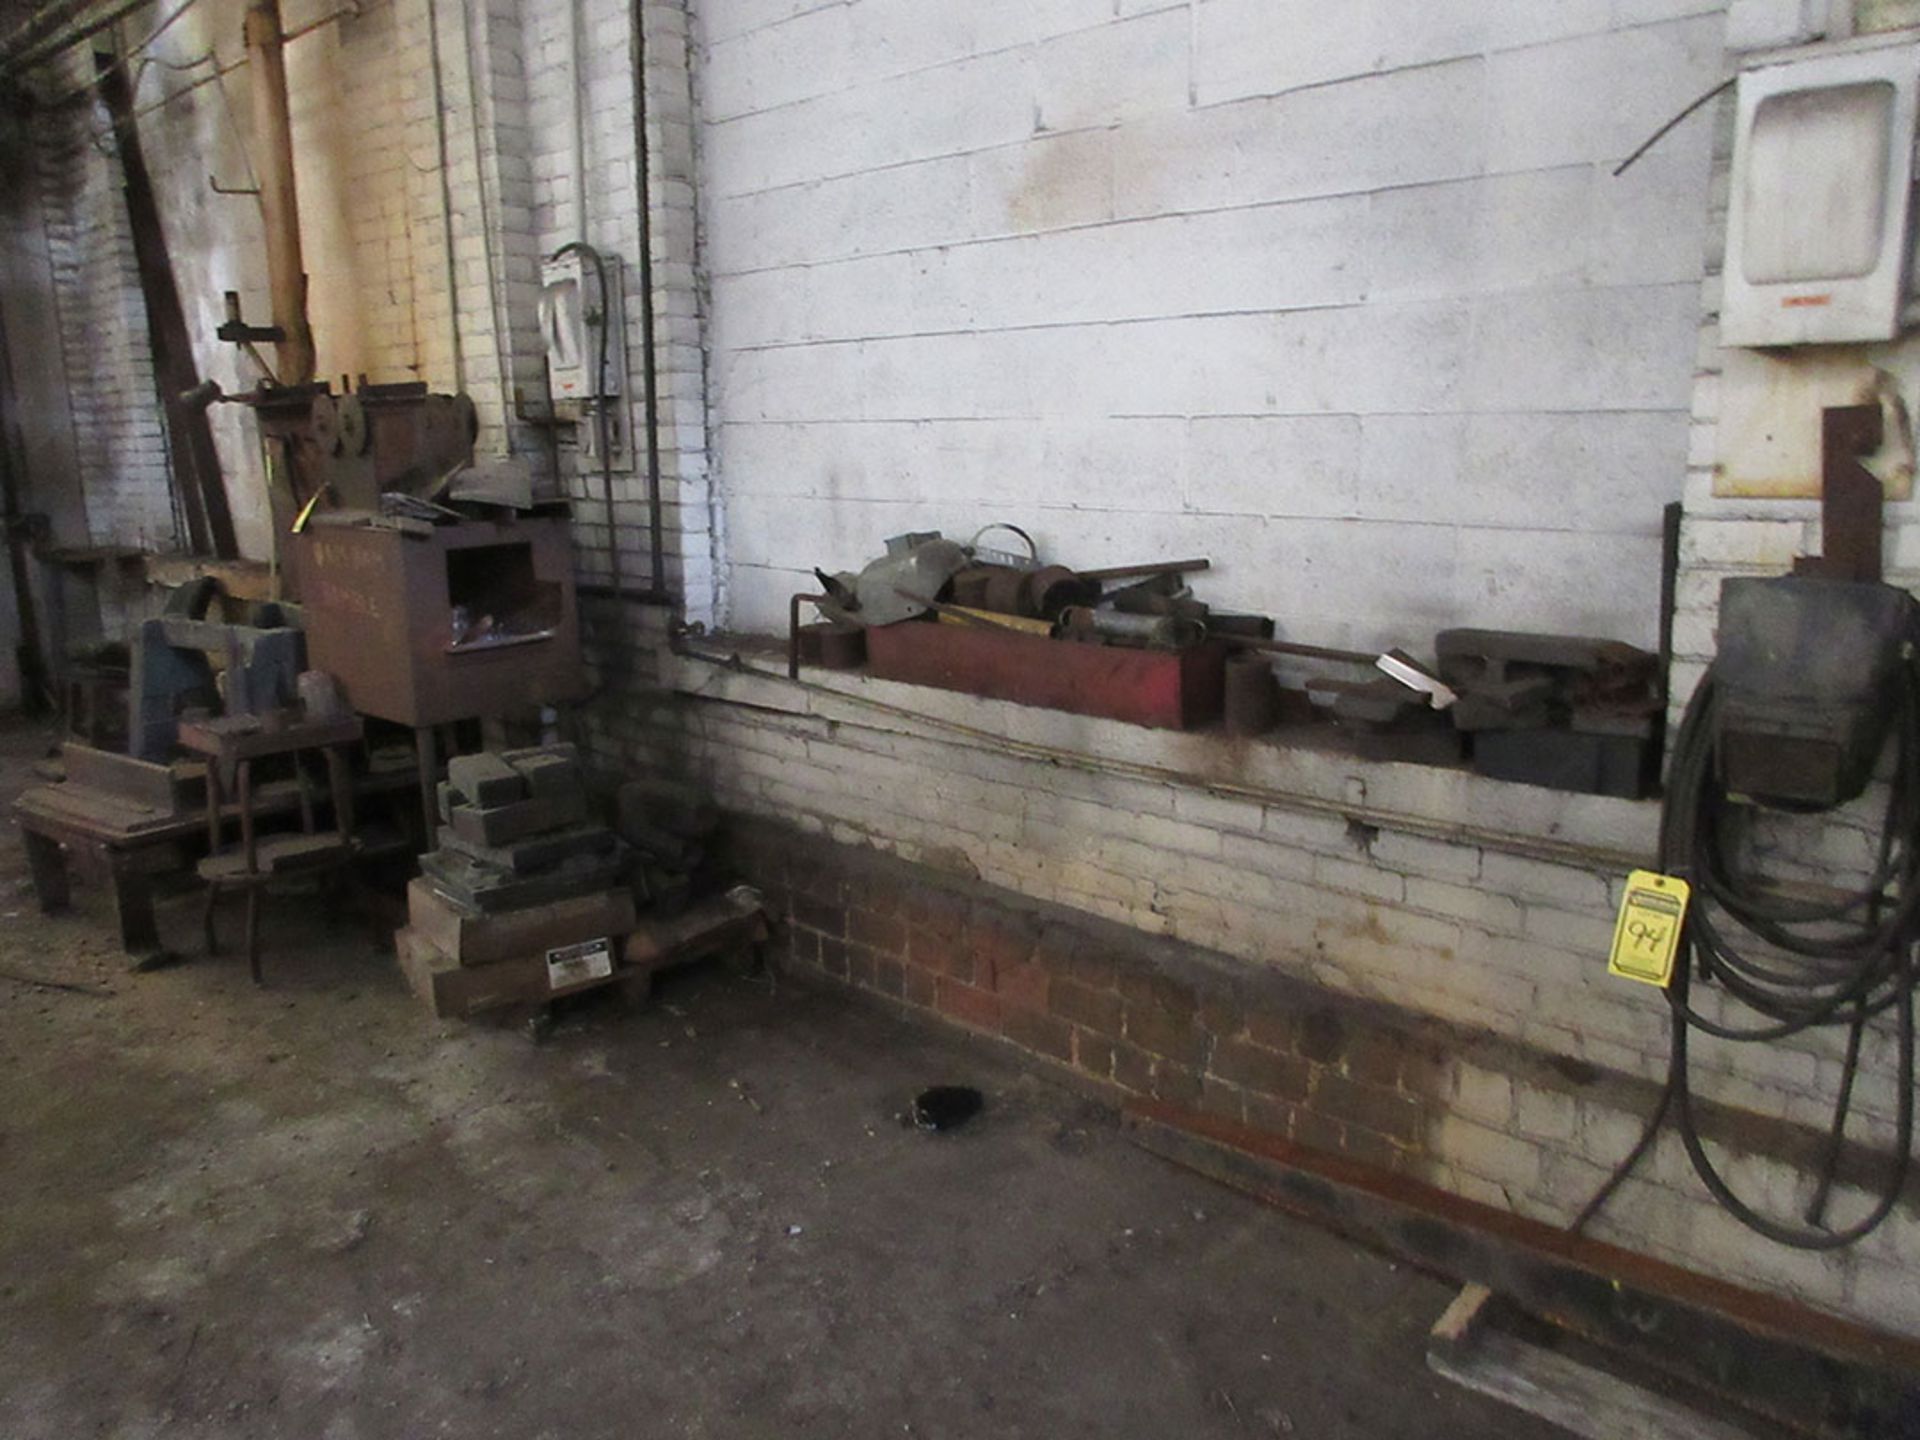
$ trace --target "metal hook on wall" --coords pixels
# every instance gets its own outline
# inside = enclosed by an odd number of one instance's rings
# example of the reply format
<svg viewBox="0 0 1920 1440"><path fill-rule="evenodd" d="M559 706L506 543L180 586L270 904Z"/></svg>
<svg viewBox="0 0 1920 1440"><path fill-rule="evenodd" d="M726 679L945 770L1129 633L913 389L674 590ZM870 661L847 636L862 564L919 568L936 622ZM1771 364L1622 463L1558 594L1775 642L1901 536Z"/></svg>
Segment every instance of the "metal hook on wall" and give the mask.
<svg viewBox="0 0 1920 1440"><path fill-rule="evenodd" d="M221 185L214 175L209 174L206 181L214 194L233 196L257 196L261 193L259 187L228 187Z"/></svg>

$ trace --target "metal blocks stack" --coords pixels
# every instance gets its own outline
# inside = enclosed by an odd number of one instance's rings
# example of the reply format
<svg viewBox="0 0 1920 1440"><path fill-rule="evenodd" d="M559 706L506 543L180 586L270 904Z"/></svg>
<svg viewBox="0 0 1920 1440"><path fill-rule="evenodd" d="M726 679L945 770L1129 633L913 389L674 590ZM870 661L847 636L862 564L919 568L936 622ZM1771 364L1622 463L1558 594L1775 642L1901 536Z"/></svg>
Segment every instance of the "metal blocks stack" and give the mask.
<svg viewBox="0 0 1920 1440"><path fill-rule="evenodd" d="M578 756L569 745L456 757L440 790L439 847L421 858L422 875L409 886L409 924L395 937L400 961L414 990L437 1016L467 1016L502 1007L538 1007L559 996L635 979L644 988L646 972L625 967L621 948L637 923L624 848L612 831L592 818Z"/></svg>

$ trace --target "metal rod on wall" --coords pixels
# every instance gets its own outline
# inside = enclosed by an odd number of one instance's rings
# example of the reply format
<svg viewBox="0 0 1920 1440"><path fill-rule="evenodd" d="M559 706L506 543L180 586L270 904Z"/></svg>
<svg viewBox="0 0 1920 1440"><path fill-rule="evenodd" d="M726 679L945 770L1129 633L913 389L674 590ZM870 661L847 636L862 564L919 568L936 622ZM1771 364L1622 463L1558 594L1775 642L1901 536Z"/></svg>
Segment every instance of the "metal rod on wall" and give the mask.
<svg viewBox="0 0 1920 1440"><path fill-rule="evenodd" d="M650 186L651 169L648 138L647 53L644 30L644 0L632 0L631 6L635 131L639 233L637 264L641 308L645 447L646 451L650 559L649 590L664 598L668 591L664 569L664 551L659 404Z"/></svg>
<svg viewBox="0 0 1920 1440"><path fill-rule="evenodd" d="M464 389L464 357L457 296L457 265L445 93L442 73L436 0L425 0L428 29L445 252L445 273L454 391Z"/></svg>

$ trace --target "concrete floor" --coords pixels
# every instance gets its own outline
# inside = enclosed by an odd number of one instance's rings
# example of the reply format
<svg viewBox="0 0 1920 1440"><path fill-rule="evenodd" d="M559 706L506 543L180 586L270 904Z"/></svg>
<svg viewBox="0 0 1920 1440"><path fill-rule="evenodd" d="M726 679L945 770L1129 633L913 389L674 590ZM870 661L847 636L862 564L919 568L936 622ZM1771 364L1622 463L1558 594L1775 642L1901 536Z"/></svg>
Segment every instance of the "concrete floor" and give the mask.
<svg viewBox="0 0 1920 1440"><path fill-rule="evenodd" d="M76 916L46 920L35 911L16 837L0 850L0 1418L7 1440L113 1437L416 1437L849 1436L1542 1437L1559 1432L1439 1382L1423 1368L1423 1336L1449 1289L1135 1151L1101 1110L971 1048L839 1000L709 971L676 976L642 1014L584 1008L539 1046L519 1034L430 1021L362 931L287 897L267 914L267 988L250 986L239 957L198 957L192 900L163 910L162 927L191 957L155 974L124 973L94 888ZM895 1115L920 1085L951 1079L983 1086L990 1108L966 1130L938 1138L900 1127ZM29 782L42 734L0 729L0 802ZM85 993L22 984L23 974L88 987Z"/></svg>

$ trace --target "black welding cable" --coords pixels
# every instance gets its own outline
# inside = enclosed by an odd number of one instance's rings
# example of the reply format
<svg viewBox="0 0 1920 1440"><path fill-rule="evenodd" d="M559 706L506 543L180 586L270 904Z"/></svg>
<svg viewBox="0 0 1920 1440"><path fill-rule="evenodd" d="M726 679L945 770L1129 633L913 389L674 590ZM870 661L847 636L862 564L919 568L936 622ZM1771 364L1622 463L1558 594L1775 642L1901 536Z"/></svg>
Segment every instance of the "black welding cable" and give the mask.
<svg viewBox="0 0 1920 1440"><path fill-rule="evenodd" d="M1626 1157L1618 1164L1567 1228L1572 1233L1579 1234L1605 1206L1617 1190L1636 1169L1656 1140L1663 1127L1674 1096L1674 1087L1670 1083L1663 1086L1658 1102L1643 1128L1640 1136Z"/></svg>
<svg viewBox="0 0 1920 1440"><path fill-rule="evenodd" d="M1914 1117L1913 1082L1915 1055L1911 984L1897 1008L1900 1073L1903 1077L1897 1108L1894 1162L1878 1200L1865 1216L1850 1226L1837 1230L1781 1222L1758 1212L1735 1193L1705 1151L1694 1114L1688 1074L1687 1025L1680 1016L1685 996L1674 1004L1672 1068L1677 1128L1696 1172L1718 1202L1748 1228L1787 1247L1816 1251L1835 1250L1851 1245L1878 1227L1890 1214L1904 1188L1910 1167ZM1839 1146L1830 1143L1817 1180L1817 1211L1824 1210L1825 1197L1836 1177ZM1832 1136L1844 1134L1851 1075L1842 1083L1842 1098L1835 1111ZM1687 981L1676 975L1676 986L1684 990Z"/></svg>
<svg viewBox="0 0 1920 1440"><path fill-rule="evenodd" d="M1864 1007L1857 1007L1850 1023L1833 1118L1830 1125L1815 1190L1802 1217L1811 1225L1824 1228L1824 1217L1846 1139L1844 1120L1851 1108L1854 1083L1857 1077L1860 1052L1868 1016Z"/></svg>
<svg viewBox="0 0 1920 1440"><path fill-rule="evenodd" d="M1920 752L1920 682L1909 664L1896 691L1895 766L1872 875L1863 888L1831 903L1785 902L1741 875L1731 862L1727 821L1733 809L1716 777L1711 739L1717 695L1711 677L1700 687L1676 750L1664 840L1686 863L1703 893L1690 925L1670 996L1672 1043L1669 1084L1677 1127L1695 1171L1719 1203L1751 1230L1788 1247L1812 1250L1843 1249L1877 1228L1896 1204L1911 1165L1914 1112L1914 958L1916 906L1920 906L1920 847L1915 844L1920 805L1915 759ZM1863 1219L1837 1230L1787 1223L1762 1214L1736 1194L1705 1151L1694 1111L1689 1060L1692 1029L1736 1041L1773 1041L1836 1022L1848 1026L1847 1049L1810 1215L1821 1216L1835 1180L1857 1075L1861 1032L1869 1017L1895 1010L1899 1057L1893 1165L1878 1199ZM1702 979L1718 982L1768 1023L1737 1028L1700 1014L1689 1002L1696 967ZM1732 922L1805 962L1802 970L1760 961L1731 944L1715 909ZM1794 927L1811 924L1827 928L1812 937Z"/></svg>
<svg viewBox="0 0 1920 1440"><path fill-rule="evenodd" d="M1633 165L1666 135L1699 109L1735 85L1738 77L1734 76L1722 81L1696 98L1660 126L1615 167L1611 173L1616 179Z"/></svg>
<svg viewBox="0 0 1920 1440"><path fill-rule="evenodd" d="M1647 1154L1670 1114L1694 1168L1715 1199L1746 1226L1782 1245L1809 1250L1842 1249L1878 1227L1896 1203L1910 1170L1914 1122L1915 1037L1914 1030L1915 948L1920 898L1920 674L1910 662L1901 675L1894 729L1895 766L1872 874L1863 888L1830 902L1787 901L1740 873L1730 860L1736 811L1717 779L1712 740L1717 690L1710 672L1688 706L1675 745L1660 839L1660 867L1697 887L1669 997L1670 1048L1667 1085L1639 1140L1569 1228L1582 1230ZM1692 1029L1737 1042L1770 1043L1831 1023L1848 1026L1845 1059L1806 1226L1785 1223L1759 1213L1735 1193L1705 1151L1692 1101L1689 1040ZM1889 1009L1896 1013L1900 1081L1893 1166L1879 1199L1865 1217L1837 1231L1819 1225L1839 1169L1866 1023ZM1760 1017L1761 1024L1739 1027L1703 1014L1690 1003L1695 968L1702 979L1718 983ZM1790 962L1765 961L1735 947L1728 939L1729 923L1788 953Z"/></svg>

